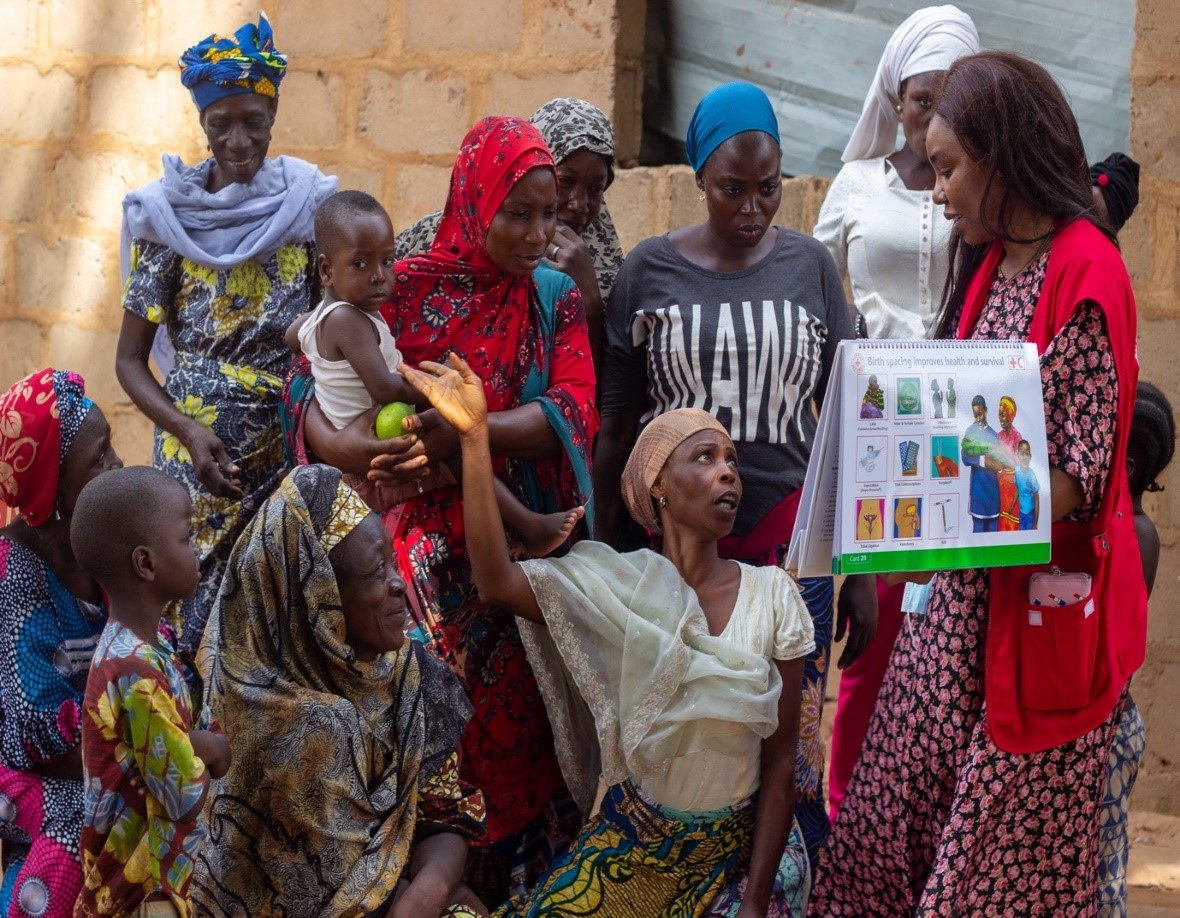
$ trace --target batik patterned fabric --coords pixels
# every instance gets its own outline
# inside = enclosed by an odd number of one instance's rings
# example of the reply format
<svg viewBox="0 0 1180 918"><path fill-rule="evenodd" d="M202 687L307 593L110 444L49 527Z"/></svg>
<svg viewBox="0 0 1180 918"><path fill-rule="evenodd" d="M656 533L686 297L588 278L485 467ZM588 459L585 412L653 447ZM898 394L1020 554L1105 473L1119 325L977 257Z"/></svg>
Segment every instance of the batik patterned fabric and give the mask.
<svg viewBox="0 0 1180 918"><path fill-rule="evenodd" d="M350 647L338 587L325 547L369 514L337 470L316 464L294 470L256 516L235 549L224 586L205 639L210 705L229 738L234 765L217 787L207 810L210 838L201 855L192 891L196 914L221 917L282 914L292 918L342 918L382 912L408 863L416 833L446 830L477 838L482 832L483 796L459 780L454 749L471 709L448 669L414 642L365 664Z"/></svg>
<svg viewBox="0 0 1180 918"><path fill-rule="evenodd" d="M815 916L915 915L924 918L953 914L1037 914L1086 917L1095 911L1100 808L1106 781L1108 755L1121 711L1121 701L1106 721L1070 743L1024 756L1004 752L991 739L984 699L984 664L987 638L990 582L986 570L965 570L935 576L925 616L912 617L898 637L863 748L820 865L810 909ZM1103 312L1096 304L1082 303L1040 358L1050 465L1078 479L1085 497L1068 519L1087 522L1096 513L1114 452L1117 377ZM1010 281L997 275L972 338L1026 339L1047 270L1048 252Z"/></svg>
<svg viewBox="0 0 1180 918"><path fill-rule="evenodd" d="M0 535L0 737L0 759L9 769L32 770L78 746L81 736L81 706L91 659L106 618L106 608L77 599L32 550Z"/></svg>
<svg viewBox="0 0 1180 918"><path fill-rule="evenodd" d="M257 24L245 23L230 37L214 34L186 50L179 59L182 84L189 89L199 110L228 95L250 93L277 99L279 85L286 72L287 58L275 49L272 29L264 13Z"/></svg>
<svg viewBox="0 0 1180 918"><path fill-rule="evenodd" d="M148 896L158 892L168 897L181 918L192 915L188 890L197 856L206 833L195 817L186 819L203 799L209 779L204 763L195 754L187 733L197 726L186 681L172 659L172 648L160 638L158 645L147 643L119 622L111 621L100 639L86 693L83 723L83 759L85 770L85 819L82 831L84 882L75 913L78 917L131 915Z"/></svg>
<svg viewBox="0 0 1180 918"><path fill-rule="evenodd" d="M82 878L78 841L82 821L83 797L81 781L44 777L39 767L73 750L81 740L81 706L91 659L106 617L106 608L75 597L32 549L0 535L0 827L5 875L0 888L0 915L54 918L71 914ZM13 385L0 399L0 468L5 496L21 513L26 523L40 526L55 512L59 469L93 404L84 395L84 382L77 374L45 368Z"/></svg>
<svg viewBox="0 0 1180 918"><path fill-rule="evenodd" d="M544 104L531 116L530 121L540 132L558 166L569 156L581 150L588 150L604 157L612 165L608 166L608 187L613 178L614 138L613 129L605 113L592 103L573 98L558 98ZM598 216L582 231L581 236L591 255L600 292L604 302L608 296L623 258L621 246L607 206L604 202ZM397 256L403 258L427 252L435 239L443 212L437 211L424 217L397 236Z"/></svg>
<svg viewBox="0 0 1180 918"><path fill-rule="evenodd" d="M682 813L658 805L629 781L609 788L595 817L589 822L568 853L555 862L543 883L526 895L516 897L494 913L495 918L536 918L556 914L617 918L664 915L728 918L738 913L753 841L756 800L708 813ZM806 905L811 872L797 827L792 833L779 866L767 918L802 918Z"/></svg>
<svg viewBox="0 0 1180 918"><path fill-rule="evenodd" d="M193 505L193 523L202 579L196 594L181 605L177 621L177 647L183 654L195 654L231 549L247 523L278 484L286 467L277 415L289 353L282 336L292 320L308 308L311 296L311 242L287 243L264 260L249 259L224 272L202 266L161 244L137 239L132 242L132 264L124 295L124 308L152 323L166 325L177 360L163 387L180 412L212 430L220 438L233 462L240 468L242 499L213 497L199 481L188 450L175 435L157 428L152 463L178 480L187 488Z"/></svg>
<svg viewBox="0 0 1180 918"><path fill-rule="evenodd" d="M1098 880L1098 918L1124 918L1127 914L1127 883L1129 797L1138 773L1140 763L1146 747L1145 726L1137 706L1129 701L1120 719L1117 734L1109 756L1106 792L1100 810Z"/></svg>
<svg viewBox="0 0 1180 918"><path fill-rule="evenodd" d="M13 771L0 766L0 805L3 809L4 821L2 833L6 868L0 892L0 913L11 918L61 918L72 914L82 881L82 873L78 842L83 810L83 785L77 780L47 778L28 771Z"/></svg>

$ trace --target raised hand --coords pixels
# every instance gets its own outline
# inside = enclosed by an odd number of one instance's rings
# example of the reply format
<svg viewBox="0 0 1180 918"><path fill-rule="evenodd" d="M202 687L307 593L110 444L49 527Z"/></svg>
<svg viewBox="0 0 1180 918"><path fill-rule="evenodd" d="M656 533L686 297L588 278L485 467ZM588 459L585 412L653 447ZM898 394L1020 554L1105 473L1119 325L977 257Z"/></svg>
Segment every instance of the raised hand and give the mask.
<svg viewBox="0 0 1180 918"><path fill-rule="evenodd" d="M482 382L466 362L452 352L448 357L449 366L425 360L417 370L403 363L399 365L398 370L408 382L428 399L440 416L462 435L486 425L488 412Z"/></svg>

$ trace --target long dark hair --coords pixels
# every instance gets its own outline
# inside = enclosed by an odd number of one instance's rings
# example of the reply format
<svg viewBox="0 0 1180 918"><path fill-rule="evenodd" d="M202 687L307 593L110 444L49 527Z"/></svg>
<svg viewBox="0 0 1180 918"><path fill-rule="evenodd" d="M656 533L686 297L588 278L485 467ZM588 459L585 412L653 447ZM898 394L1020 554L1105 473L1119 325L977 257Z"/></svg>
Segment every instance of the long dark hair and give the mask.
<svg viewBox="0 0 1180 918"><path fill-rule="evenodd" d="M1088 218L1114 242L1114 235L1094 212L1089 168L1077 123L1061 88L1043 67L1012 52L986 51L958 59L949 68L933 111L949 125L967 155L978 164L986 177L982 200L986 201L996 181L1002 186L995 225L989 225L990 214L980 213L985 230L1005 241L1023 244L1045 241L1061 226L1078 217ZM949 248L951 269L948 276L935 337L953 337L969 281L985 255L989 245L969 245L954 234ZM1054 230L1034 238L1015 237L1009 231L1016 213L1021 206L1054 218Z"/></svg>

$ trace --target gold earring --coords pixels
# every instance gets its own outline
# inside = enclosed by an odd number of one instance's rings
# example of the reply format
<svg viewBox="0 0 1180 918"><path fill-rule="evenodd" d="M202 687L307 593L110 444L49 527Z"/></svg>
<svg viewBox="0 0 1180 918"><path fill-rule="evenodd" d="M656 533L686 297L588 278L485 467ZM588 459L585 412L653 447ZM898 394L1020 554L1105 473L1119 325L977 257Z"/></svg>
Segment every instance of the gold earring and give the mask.
<svg viewBox="0 0 1180 918"><path fill-rule="evenodd" d="M894 106L895 110L898 115L902 114L903 108L902 104L899 103Z"/></svg>
<svg viewBox="0 0 1180 918"><path fill-rule="evenodd" d="M698 199L699 201L704 202L706 198L706 196L703 190L699 192Z"/></svg>

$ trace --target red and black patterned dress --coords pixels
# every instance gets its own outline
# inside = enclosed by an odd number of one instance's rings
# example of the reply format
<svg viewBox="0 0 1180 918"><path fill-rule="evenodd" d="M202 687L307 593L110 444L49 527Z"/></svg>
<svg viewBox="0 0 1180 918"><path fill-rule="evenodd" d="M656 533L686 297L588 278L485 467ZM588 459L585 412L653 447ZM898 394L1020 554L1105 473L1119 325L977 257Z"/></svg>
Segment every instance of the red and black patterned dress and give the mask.
<svg viewBox="0 0 1180 918"><path fill-rule="evenodd" d="M809 914L826 916L1093 915L1098 842L1098 811L1103 795L1107 757L1117 721L1115 709L1104 723L1070 743L1031 755L1002 752L988 736L984 681L989 582L986 570L963 570L935 576L926 615L909 617L898 639L865 744L818 873ZM1068 519L1087 522L1098 510L1114 450L1118 383L1103 313L1095 304L1082 303L1042 355L1041 366L1050 465L1078 479L1085 497ZM997 272L972 338L1027 340L1049 261L1048 251L1010 281Z"/></svg>

